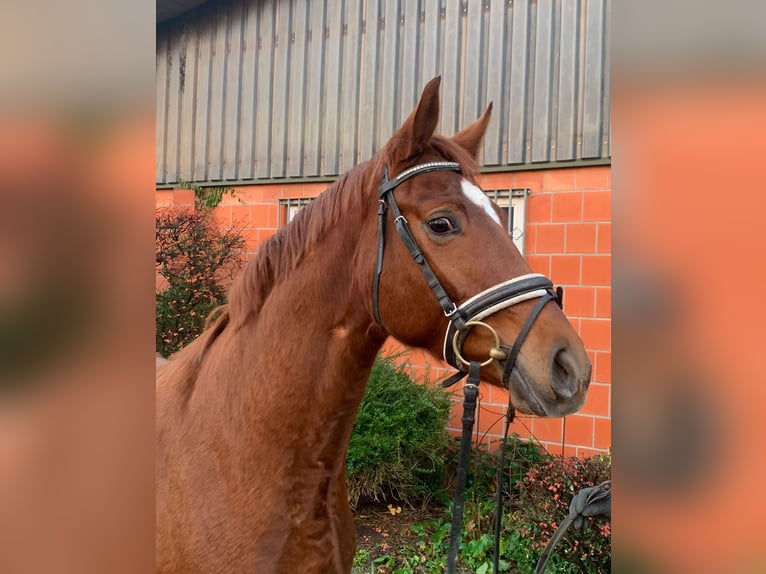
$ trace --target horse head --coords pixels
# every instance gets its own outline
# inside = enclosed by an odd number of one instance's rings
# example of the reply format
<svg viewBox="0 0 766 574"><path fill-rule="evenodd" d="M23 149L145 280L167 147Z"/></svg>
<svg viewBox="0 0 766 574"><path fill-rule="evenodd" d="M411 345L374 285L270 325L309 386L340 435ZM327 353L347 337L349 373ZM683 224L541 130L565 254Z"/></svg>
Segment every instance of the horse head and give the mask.
<svg viewBox="0 0 766 574"><path fill-rule="evenodd" d="M425 349L439 359L452 351L452 333L449 329L455 318L438 298L434 280L442 287L446 298L461 309L473 299L525 282L548 282L532 273L507 232L507 215L482 192L476 180L476 160L491 114L491 103L480 118L451 138L433 135L439 118L439 77L427 84L416 107L378 156L384 182L380 192L381 205L390 197L396 197L380 220L379 237L385 237L384 247L368 248L364 259L378 262L371 311L379 328L407 345ZM459 328L458 367L472 360L482 361L481 378L492 385L507 386L513 406L521 412L541 416L564 416L577 410L584 404L592 367L583 344L551 294L542 303L539 296L497 304L483 312L480 325ZM506 369L509 352L523 329L527 330L511 368ZM433 278L416 262L420 251ZM403 223L409 230L409 241L399 228ZM495 359L490 361L490 350L494 348ZM530 325L524 325L534 312Z"/></svg>

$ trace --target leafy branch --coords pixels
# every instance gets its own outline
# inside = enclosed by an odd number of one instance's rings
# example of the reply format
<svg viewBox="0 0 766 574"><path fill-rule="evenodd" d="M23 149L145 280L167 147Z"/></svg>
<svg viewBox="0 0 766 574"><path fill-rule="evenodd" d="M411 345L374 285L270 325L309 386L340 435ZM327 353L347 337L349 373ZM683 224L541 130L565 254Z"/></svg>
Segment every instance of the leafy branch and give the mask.
<svg viewBox="0 0 766 574"><path fill-rule="evenodd" d="M213 187L205 187L180 179L177 182L179 189L185 189L192 190L195 195L195 205L199 210L204 211L213 209L219 205L222 200L224 194L228 193L234 198L236 191L234 188L229 188L221 186Z"/></svg>

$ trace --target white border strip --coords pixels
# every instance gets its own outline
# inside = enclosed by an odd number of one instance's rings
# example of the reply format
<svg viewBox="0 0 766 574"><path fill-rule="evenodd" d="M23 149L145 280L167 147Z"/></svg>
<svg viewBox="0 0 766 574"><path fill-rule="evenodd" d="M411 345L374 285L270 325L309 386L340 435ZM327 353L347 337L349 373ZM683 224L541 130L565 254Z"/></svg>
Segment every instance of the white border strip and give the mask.
<svg viewBox="0 0 766 574"><path fill-rule="evenodd" d="M542 297L547 293L547 289L538 289L533 291L527 292L512 298L501 301L470 318L470 320L482 320L492 314L506 308L531 299ZM496 285L477 294L467 300L460 305L458 309L462 309L467 305L481 297L493 292L498 289L532 277L545 277L543 274L535 273L526 274ZM446 362L446 351L450 343L449 339L449 324L445 334L443 349L443 357Z"/></svg>
<svg viewBox="0 0 766 574"><path fill-rule="evenodd" d="M523 294L504 301L502 301L474 316L471 320L482 320L492 314L503 309L530 299L542 297L548 291L545 289L539 289L534 291Z"/></svg>
<svg viewBox="0 0 766 574"><path fill-rule="evenodd" d="M480 298L502 287L514 284L514 283L534 277L540 277L545 278L544 274L536 273L530 273L519 276L507 281L495 285L473 296L460 304L459 309L463 309L467 305Z"/></svg>

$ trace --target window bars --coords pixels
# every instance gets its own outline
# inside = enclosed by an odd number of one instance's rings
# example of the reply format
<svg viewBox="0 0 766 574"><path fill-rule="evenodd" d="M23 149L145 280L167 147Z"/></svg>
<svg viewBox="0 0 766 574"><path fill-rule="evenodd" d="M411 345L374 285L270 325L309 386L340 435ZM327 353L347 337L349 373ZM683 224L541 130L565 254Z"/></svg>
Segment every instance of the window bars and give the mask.
<svg viewBox="0 0 766 574"><path fill-rule="evenodd" d="M486 195L498 205L501 209L505 211L508 217L508 225L507 232L512 237L515 244L522 255L524 254L524 241L526 222L526 199L530 192L529 188L513 188L515 189L493 190L485 190Z"/></svg>
<svg viewBox="0 0 766 574"><path fill-rule="evenodd" d="M291 222L297 213L304 207L310 204L313 200L313 198L287 198L287 199L278 199L278 228L281 229Z"/></svg>

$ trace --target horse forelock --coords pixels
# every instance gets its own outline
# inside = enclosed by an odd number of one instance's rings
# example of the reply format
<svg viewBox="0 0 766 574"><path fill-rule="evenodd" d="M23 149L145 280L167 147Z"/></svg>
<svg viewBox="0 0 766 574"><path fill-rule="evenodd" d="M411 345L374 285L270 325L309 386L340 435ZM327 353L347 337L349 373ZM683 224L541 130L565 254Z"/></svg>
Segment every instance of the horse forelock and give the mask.
<svg viewBox="0 0 766 574"><path fill-rule="evenodd" d="M466 179L474 180L478 169L477 163L471 153L463 148L450 138L442 136L434 135L431 141L431 145L435 151L447 161L457 162L460 166L462 174Z"/></svg>

